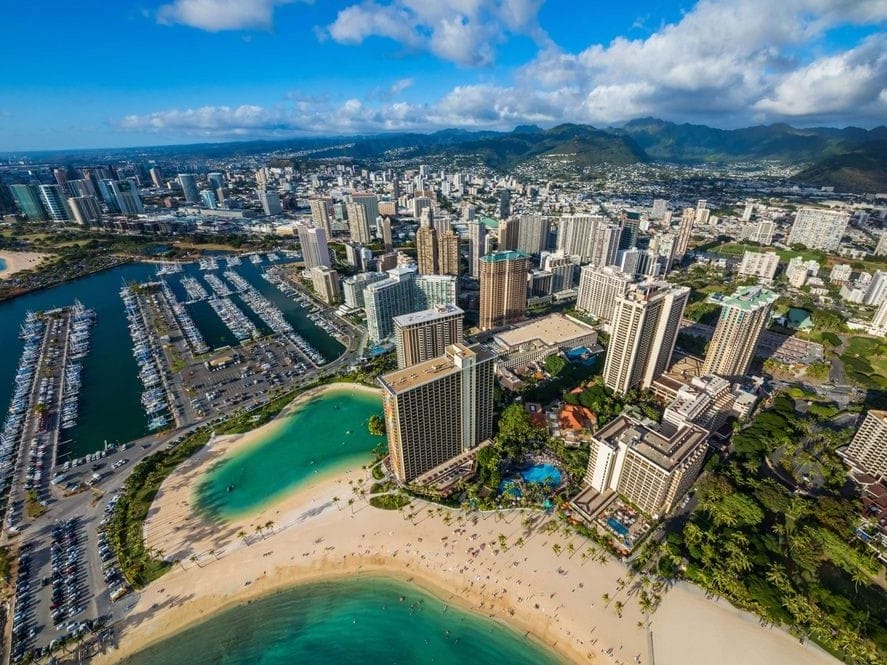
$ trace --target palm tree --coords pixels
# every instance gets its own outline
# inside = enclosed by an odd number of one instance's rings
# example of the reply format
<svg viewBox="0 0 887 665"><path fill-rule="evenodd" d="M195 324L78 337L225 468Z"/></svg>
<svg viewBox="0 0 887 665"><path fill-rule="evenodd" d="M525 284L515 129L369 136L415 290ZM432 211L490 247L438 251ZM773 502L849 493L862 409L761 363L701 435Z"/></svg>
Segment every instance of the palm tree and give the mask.
<svg viewBox="0 0 887 665"><path fill-rule="evenodd" d="M242 529L238 531L237 537L238 537L243 539L245 544L249 544L247 538L247 533Z"/></svg>
<svg viewBox="0 0 887 665"><path fill-rule="evenodd" d="M601 597L604 602L608 604L610 600L610 594L605 592L606 593L603 593Z"/></svg>
<svg viewBox="0 0 887 665"><path fill-rule="evenodd" d="M269 520L265 525L265 529L270 530L273 535L273 528L275 524L273 520Z"/></svg>
<svg viewBox="0 0 887 665"><path fill-rule="evenodd" d="M618 617L621 619L624 606L624 603L621 601L616 601L614 605L614 607L616 611Z"/></svg>

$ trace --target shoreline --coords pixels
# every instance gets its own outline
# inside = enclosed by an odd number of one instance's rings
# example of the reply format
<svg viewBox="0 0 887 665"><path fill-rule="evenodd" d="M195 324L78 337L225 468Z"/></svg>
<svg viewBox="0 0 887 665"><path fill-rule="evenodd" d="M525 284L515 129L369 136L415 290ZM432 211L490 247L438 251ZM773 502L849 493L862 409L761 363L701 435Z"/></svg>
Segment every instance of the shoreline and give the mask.
<svg viewBox="0 0 887 665"><path fill-rule="evenodd" d="M52 254L36 252L24 252L5 250L0 250L0 260L4 261L5 267L0 272L0 280L6 279L19 272L36 269L46 259L52 256Z"/></svg>
<svg viewBox="0 0 887 665"><path fill-rule="evenodd" d="M287 425L287 420L314 399L340 391L348 392L352 387L365 394L380 395L381 390L357 383L335 382L314 387L295 396L272 420L253 430L244 433L215 435L204 447L172 473L162 485L145 521L143 534L147 540L154 532L152 528L152 518L165 485L178 475L186 474L193 489L187 501L194 516L209 522L231 527L253 527L255 522L262 523L260 519L295 497L301 497L314 488L343 473L348 473L358 460L357 456L342 460L304 479L280 494L248 510L227 515L209 513L201 506L198 491L206 477L216 466L234 458L248 453L282 430ZM188 519L183 513L182 518Z"/></svg>
<svg viewBox="0 0 887 665"><path fill-rule="evenodd" d="M21 287L16 290L3 293L0 293L0 303L10 301L23 296L77 281L105 271L111 270L137 261L127 258L122 258L121 261L112 265L106 265L92 268L75 276L61 279L42 284L25 287ZM0 280L0 287L4 286ZM120 258L119 255L110 255Z"/></svg>
<svg viewBox="0 0 887 665"><path fill-rule="evenodd" d="M412 587L435 598L438 602L455 607L468 614L491 621L511 633L516 640L521 638L521 632L526 633L523 637L542 650L565 663L581 662L573 657L579 654L571 654L569 658L565 655L573 650L554 648L539 637L531 624L522 625L519 631L513 617L506 618L499 613L487 613L471 601L443 587L434 579L412 570L402 568L389 562L363 563L356 567L348 566L341 569L326 569L309 570L299 575L297 581L286 580L259 585L254 583L241 594L214 602L212 597L207 598L212 608L208 612L197 615L187 615L182 622L176 622L173 616L168 630L161 630L139 645L138 649L110 655L116 657L112 662L122 662L179 634L213 620L219 614L238 607L247 607L252 603L307 586L351 580L368 582L377 581L390 581ZM99 656L92 662L105 663L103 656Z"/></svg>
<svg viewBox="0 0 887 665"><path fill-rule="evenodd" d="M530 639L564 662L650 664L648 627L638 604L638 580L629 580L627 569L612 557L602 557L589 541L560 527L549 515L524 511L468 514L415 499L405 511L384 511L369 506L365 490L374 482L367 469L353 469L326 476L292 493L251 519L261 526L249 538L243 529L251 518L232 524L208 521L192 513L190 481L212 462L207 460L176 470L160 489L144 529L148 546L165 549L164 558L177 562L168 573L138 593L121 599L127 617L117 624L118 644L96 658L97 663L117 662L215 615L218 611L307 583L369 575L383 576L414 584L443 601L496 621ZM651 617L656 645L656 665L741 665L750 639L763 656L754 662L771 665L833 665L834 659L800 644L784 631L762 627L731 606L714 603L677 586L666 592L661 608ZM708 640L688 638L697 632L705 632Z"/></svg>

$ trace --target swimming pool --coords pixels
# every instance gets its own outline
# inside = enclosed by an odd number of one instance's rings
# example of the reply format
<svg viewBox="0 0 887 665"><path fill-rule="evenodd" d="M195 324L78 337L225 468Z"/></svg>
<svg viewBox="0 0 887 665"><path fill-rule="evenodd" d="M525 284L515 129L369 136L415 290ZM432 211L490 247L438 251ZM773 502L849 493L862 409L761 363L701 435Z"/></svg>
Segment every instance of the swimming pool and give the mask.
<svg viewBox="0 0 887 665"><path fill-rule="evenodd" d="M521 475L525 482L541 484L545 484L551 487L556 487L560 485L562 481L562 474L558 468L549 464L537 464L521 472Z"/></svg>

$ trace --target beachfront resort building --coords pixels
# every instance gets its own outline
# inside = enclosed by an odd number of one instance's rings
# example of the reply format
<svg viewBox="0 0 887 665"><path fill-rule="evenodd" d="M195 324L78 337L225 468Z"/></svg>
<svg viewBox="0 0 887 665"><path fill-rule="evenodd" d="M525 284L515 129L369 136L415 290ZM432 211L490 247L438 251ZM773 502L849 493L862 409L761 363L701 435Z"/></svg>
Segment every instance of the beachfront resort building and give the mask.
<svg viewBox="0 0 887 665"><path fill-rule="evenodd" d="M447 304L429 309L394 317L393 321L398 368L403 369L444 355L447 347L462 341L464 311L455 305Z"/></svg>
<svg viewBox="0 0 887 665"><path fill-rule="evenodd" d="M493 434L493 354L480 345L467 346L460 343L448 346L444 355L379 377L384 396L384 408L391 467L399 482L409 483L423 474L476 447Z"/></svg>
<svg viewBox="0 0 887 665"><path fill-rule="evenodd" d="M417 275L415 264L388 270L386 278L372 283L364 287L362 292L367 318L367 326L370 340L381 342L392 336L394 329L394 317L422 310L430 309L440 305L455 305L457 296L457 277L447 275Z"/></svg>
<svg viewBox="0 0 887 665"><path fill-rule="evenodd" d="M702 374L715 374L728 378L744 378L746 374L763 331L769 321L771 308L778 297L776 293L758 286L740 287L732 296L713 295L707 300L721 306L720 316L702 368Z"/></svg>
<svg viewBox="0 0 887 665"><path fill-rule="evenodd" d="M618 494L654 518L669 512L696 480L704 461L707 449L706 440L709 432L695 424L685 423L676 428L660 428L642 423L629 415L622 414L596 432L591 438L590 454L585 480L589 487L575 499L579 505L593 503L592 498ZM605 501L596 501L601 506Z"/></svg>

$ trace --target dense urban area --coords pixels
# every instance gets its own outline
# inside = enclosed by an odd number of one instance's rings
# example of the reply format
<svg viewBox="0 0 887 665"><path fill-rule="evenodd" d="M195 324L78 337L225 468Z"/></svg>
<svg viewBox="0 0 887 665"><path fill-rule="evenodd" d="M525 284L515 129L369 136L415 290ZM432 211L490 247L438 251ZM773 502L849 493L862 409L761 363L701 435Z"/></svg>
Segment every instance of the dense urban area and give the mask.
<svg viewBox="0 0 887 665"><path fill-rule="evenodd" d="M636 603L647 627L664 594L679 581L690 582L848 663L882 663L887 650L887 193L846 192L796 179L797 170L773 159L697 164L661 161L598 162L551 150L523 160L492 159L482 140L423 155L405 145L358 156L344 143L311 147L127 151L16 156L0 163L0 256L6 260L0 298L7 302L130 264L151 264L151 277L114 284L114 299L129 335L116 341L136 359L144 436L77 455L68 440L78 421L80 387L98 353L91 332L103 323L82 296L57 309L28 311L19 321L3 319L23 343L0 441L3 528L0 570L4 585L3 647L9 663L90 657L107 649L135 594L185 562L148 545L143 528L162 482L217 435L247 432L273 419L296 395L329 382L367 384L381 391L383 406L367 425L388 442L374 450L368 501L373 507L411 513L443 506L465 515L522 510L529 534L535 515L551 515L552 553L574 552L573 535L588 540L588 551L625 567L620 587L598 599L621 618L627 603ZM271 522L238 537L247 544L276 529ZM501 535L501 551L522 545Z"/></svg>

